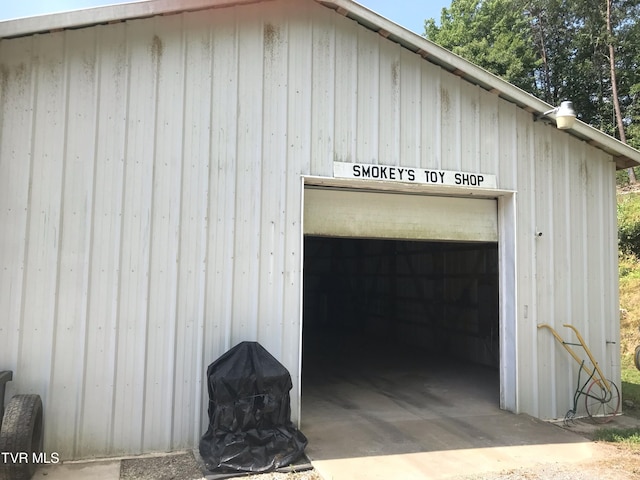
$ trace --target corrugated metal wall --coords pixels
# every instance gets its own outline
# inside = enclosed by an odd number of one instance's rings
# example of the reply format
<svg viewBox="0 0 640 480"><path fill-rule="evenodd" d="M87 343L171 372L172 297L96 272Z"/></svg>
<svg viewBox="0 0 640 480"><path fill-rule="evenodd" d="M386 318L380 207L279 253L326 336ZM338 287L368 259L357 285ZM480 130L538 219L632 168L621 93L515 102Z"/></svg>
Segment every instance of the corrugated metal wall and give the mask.
<svg viewBox="0 0 640 480"><path fill-rule="evenodd" d="M0 41L0 366L16 372L6 394L35 392L43 395L46 411L46 449L70 458L179 449L197 444L206 422L205 366L240 340L257 340L282 361L294 376L293 411L297 410L301 295L301 174L332 176L333 160L484 172L498 175L498 188L517 190L518 325L518 386L519 410L543 417L563 415L572 395L574 366L549 336L536 331L537 322L577 324L613 379L619 378L617 346L604 344L618 336L614 178L614 166L609 156L549 126L531 122L531 115L468 83L315 2L279 1L255 5L173 15Z"/></svg>

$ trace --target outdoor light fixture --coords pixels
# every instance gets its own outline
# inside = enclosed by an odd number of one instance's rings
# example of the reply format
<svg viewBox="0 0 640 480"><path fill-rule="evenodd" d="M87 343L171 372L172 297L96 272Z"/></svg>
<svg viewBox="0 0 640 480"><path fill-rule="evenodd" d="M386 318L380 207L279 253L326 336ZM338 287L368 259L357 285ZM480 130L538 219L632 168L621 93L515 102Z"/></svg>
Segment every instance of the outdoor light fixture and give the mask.
<svg viewBox="0 0 640 480"><path fill-rule="evenodd" d="M563 101L559 107L556 107L537 116L536 121L548 115L554 115L556 122L557 129L569 129L573 127L576 117L576 113L573 107L573 103L570 101Z"/></svg>

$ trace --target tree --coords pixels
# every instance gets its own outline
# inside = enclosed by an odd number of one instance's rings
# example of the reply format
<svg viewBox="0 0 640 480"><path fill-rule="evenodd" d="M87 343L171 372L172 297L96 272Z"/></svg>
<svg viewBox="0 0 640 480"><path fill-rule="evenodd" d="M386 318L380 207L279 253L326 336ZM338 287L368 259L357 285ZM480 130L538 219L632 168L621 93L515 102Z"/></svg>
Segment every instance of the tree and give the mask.
<svg viewBox="0 0 640 480"><path fill-rule="evenodd" d="M559 105L562 100L572 100L580 119L603 131L635 146L640 146L640 76L638 69L640 62L640 0L598 0L598 6L591 0L453 0L450 9L443 9L439 27L432 19L425 22L425 37L445 47L553 105ZM633 181L634 172L630 170L629 175Z"/></svg>
<svg viewBox="0 0 640 480"><path fill-rule="evenodd" d="M609 52L610 73L612 92L612 96L617 125L620 139L623 143L627 143L623 122L618 93L616 70L614 36L612 26L612 17L611 8L612 0L605 0L606 4L606 14L607 40L607 44ZM631 184L636 183L636 176L633 168L629 168L628 170L629 180Z"/></svg>
<svg viewBox="0 0 640 480"><path fill-rule="evenodd" d="M538 62L531 48L530 32L526 20L513 6L514 2L509 0L453 0L450 9L443 9L440 27L431 19L425 21L425 36L436 43L502 77L506 80L525 90L530 91L535 88L534 71Z"/></svg>

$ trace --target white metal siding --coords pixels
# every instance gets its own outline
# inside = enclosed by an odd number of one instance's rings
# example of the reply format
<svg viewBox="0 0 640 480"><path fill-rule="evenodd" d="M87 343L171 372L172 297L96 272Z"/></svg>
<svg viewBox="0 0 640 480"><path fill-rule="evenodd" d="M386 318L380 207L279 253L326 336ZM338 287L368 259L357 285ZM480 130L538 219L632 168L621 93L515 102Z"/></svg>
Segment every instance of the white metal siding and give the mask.
<svg viewBox="0 0 640 480"><path fill-rule="evenodd" d="M46 408L46 448L70 458L176 449L196 445L206 423L205 366L240 340L258 340L287 366L294 379L293 412L297 412L300 344L301 175L332 176L334 160L482 172L497 175L499 188L517 190L517 259L518 409L542 417L561 416L571 400L574 367L550 337L535 329L538 322L577 324L611 378L620 380L615 347L604 340L618 341L614 166L611 157L551 127L533 122L530 114L468 83L316 2L278 1L261 4L166 16L0 41L0 367L15 370L7 394L39 392Z"/></svg>

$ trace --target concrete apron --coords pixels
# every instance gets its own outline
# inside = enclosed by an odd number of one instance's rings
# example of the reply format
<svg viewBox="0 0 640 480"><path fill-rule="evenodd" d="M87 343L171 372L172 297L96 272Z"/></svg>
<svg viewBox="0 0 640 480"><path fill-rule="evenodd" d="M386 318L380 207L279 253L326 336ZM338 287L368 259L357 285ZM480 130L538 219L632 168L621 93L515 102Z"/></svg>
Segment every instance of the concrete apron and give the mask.
<svg viewBox="0 0 640 480"><path fill-rule="evenodd" d="M361 368L344 362L339 369L316 370L306 377L303 386L302 430L309 440L307 453L316 469L325 480L384 479L438 479L547 464L583 462L603 458L597 447L585 438L559 427L525 415L517 415L499 410L499 383L495 370L466 364L448 364L444 367L384 366Z"/></svg>

